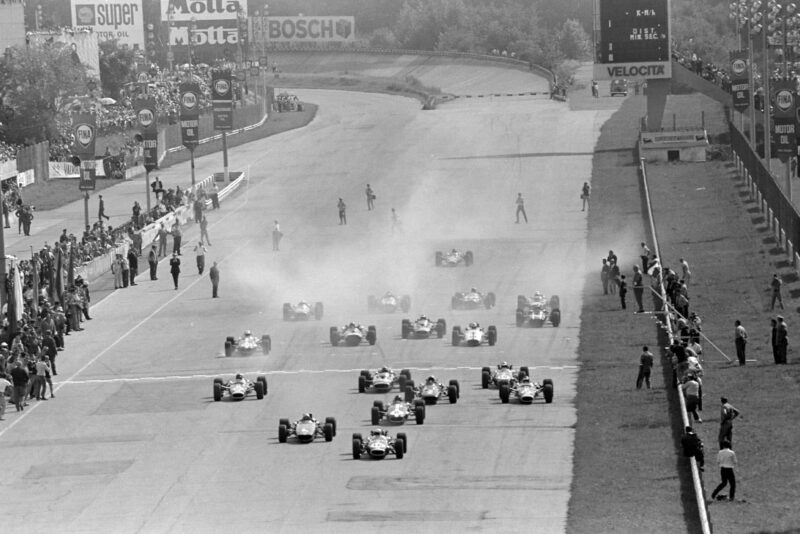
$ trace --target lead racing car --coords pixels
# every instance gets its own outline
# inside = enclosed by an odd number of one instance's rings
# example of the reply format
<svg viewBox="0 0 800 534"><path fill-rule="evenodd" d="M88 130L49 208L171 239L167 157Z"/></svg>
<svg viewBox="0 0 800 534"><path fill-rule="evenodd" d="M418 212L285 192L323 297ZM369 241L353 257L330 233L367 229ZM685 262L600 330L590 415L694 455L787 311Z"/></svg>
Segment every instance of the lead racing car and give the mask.
<svg viewBox="0 0 800 534"><path fill-rule="evenodd" d="M482 368L482 379L481 383L483 390L492 387L499 387L504 384L512 386L525 377L529 375L529 368L525 366L520 367L519 371L515 371L511 365L504 361L496 366L496 369L494 370L487 366Z"/></svg>
<svg viewBox="0 0 800 534"><path fill-rule="evenodd" d="M415 386L408 369L403 369L399 373L386 367L372 371L368 370L362 370L358 379L358 392L363 393L370 389L379 393L388 393L393 387L397 386L401 392L404 392L407 385Z"/></svg>
<svg viewBox="0 0 800 534"><path fill-rule="evenodd" d="M497 331L496 326L491 325L485 330L476 322L472 322L462 331L461 326L454 326L452 332L452 346L467 346L474 347L486 343L491 346L495 346L497 339Z"/></svg>
<svg viewBox="0 0 800 534"><path fill-rule="evenodd" d="M305 301L301 301L297 304L285 303L283 305L283 321L295 321L308 320L313 317L316 320L322 320L324 308L322 302L316 302L313 306Z"/></svg>
<svg viewBox="0 0 800 534"><path fill-rule="evenodd" d="M411 299L409 295L398 296L393 294L392 292L387 291L382 297L378 298L373 295L368 295L368 312L371 313L379 312L384 313L393 313L398 309L402 310L403 313L409 313L411 303Z"/></svg>
<svg viewBox="0 0 800 534"><path fill-rule="evenodd" d="M422 315L413 322L409 319L403 319L401 326L401 335L403 339L425 339L434 335L439 338L443 338L446 333L446 323L445 319L440 318L435 322L431 321L427 316Z"/></svg>
<svg viewBox="0 0 800 534"><path fill-rule="evenodd" d="M326 417L324 423L321 423L314 418L312 414L307 413L302 416L300 420L290 423L289 419L279 419L278 438L280 443L286 443L289 437L295 437L299 443L309 443L320 437L324 438L326 442L330 442L336 434L336 420L332 417Z"/></svg>
<svg viewBox="0 0 800 534"><path fill-rule="evenodd" d="M237 373L234 379L226 381L221 378L215 378L213 384L213 397L215 402L221 401L226 395L233 401L239 401L243 400L251 393L255 393L258 400L262 399L267 393L267 380L265 376L261 375L257 377L255 381L248 380L241 375Z"/></svg>
<svg viewBox="0 0 800 534"><path fill-rule="evenodd" d="M502 403L508 403L513 395L521 404L531 404L536 398L543 398L546 404L552 403L553 399L554 389L553 384L551 379L544 379L541 384L532 381L529 376L526 375L513 384L505 383L500 384L499 389L500 398Z"/></svg>
<svg viewBox="0 0 800 534"><path fill-rule="evenodd" d="M473 252L468 250L464 252L459 251L454 248L449 252L436 251L435 256L435 267L455 267L462 264L466 267L473 265Z"/></svg>
<svg viewBox="0 0 800 534"><path fill-rule="evenodd" d="M548 321L555 327L559 326L561 317L559 296L554 295L548 300L541 292L537 291L532 298L524 295L519 295L516 313L516 327L522 327L526 326L535 327L543 327Z"/></svg>
<svg viewBox="0 0 800 534"><path fill-rule="evenodd" d="M364 439L360 433L354 433L352 436L352 451L353 459L358 460L365 454L374 459L382 459L389 455L394 454L397 459L402 459L407 451L407 438L405 433L398 433L395 439L389 436L386 430L376 428Z"/></svg>
<svg viewBox="0 0 800 534"><path fill-rule="evenodd" d="M496 301L496 297L493 292L483 293L474 287L467 292L456 292L451 299L451 308L454 310L465 309L469 310L482 308L489 309L495 306Z"/></svg>
<svg viewBox="0 0 800 534"><path fill-rule="evenodd" d="M377 339L376 328L373 324L368 327L352 322L340 328L335 326L330 327L330 341L333 346L337 346L341 343L347 346L356 346L365 341L370 345L374 345Z"/></svg>
<svg viewBox="0 0 800 534"><path fill-rule="evenodd" d="M406 402L413 402L417 400L422 400L424 404L431 405L435 405L441 398L447 398L451 404L455 404L460 396L460 386L457 380L450 380L447 386L440 382L432 375L426 379L426 382L416 389L413 385L406 385L405 398Z"/></svg>
<svg viewBox="0 0 800 534"><path fill-rule="evenodd" d="M238 340L233 336L228 336L225 341L224 346L224 352L226 357L231 357L234 353L245 354L251 354L260 349L264 355L269 354L271 347L271 339L269 335L262 335L261 338L254 336L250 330L246 330Z"/></svg>
<svg viewBox="0 0 800 534"><path fill-rule="evenodd" d="M388 423L398 424L402 424L412 416L418 425L424 424L425 415L425 405L423 400L419 399L415 399L412 401L406 401L397 394L392 402L386 405L380 400L374 401L371 411L371 421L373 425L379 425L383 419Z"/></svg>

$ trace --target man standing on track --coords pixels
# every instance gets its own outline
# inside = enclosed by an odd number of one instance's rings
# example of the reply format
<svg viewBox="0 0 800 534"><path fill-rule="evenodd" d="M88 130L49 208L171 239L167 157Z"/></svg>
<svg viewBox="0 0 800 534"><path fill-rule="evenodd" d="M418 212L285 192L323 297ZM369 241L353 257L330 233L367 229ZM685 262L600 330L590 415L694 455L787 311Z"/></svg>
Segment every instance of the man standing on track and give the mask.
<svg viewBox="0 0 800 534"><path fill-rule="evenodd" d="M347 225L346 212L346 205L342 198L340 197L337 204L339 216L339 225Z"/></svg>
<svg viewBox="0 0 800 534"><path fill-rule="evenodd" d="M174 289L178 291L178 285L179 275L181 271L180 266L181 262L176 252L174 252L170 261L170 270L174 283Z"/></svg>
<svg viewBox="0 0 800 534"><path fill-rule="evenodd" d="M196 262L198 270L198 274L201 275L203 274L205 263L205 255L206 249L203 245L202 240L195 246L194 250L196 254Z"/></svg>
<svg viewBox="0 0 800 534"><path fill-rule="evenodd" d="M718 453L717 461L720 468L721 482L712 493L712 499L716 499L719 492L723 490L726 485L730 484L730 494L727 500L735 501L736 483L734 470L738 462L735 454L731 447L730 442L724 441L721 445L721 449Z"/></svg>
<svg viewBox="0 0 800 534"><path fill-rule="evenodd" d="M173 254L181 255L181 250L182 233L178 219L176 218L174 223L172 229L171 233L173 237Z"/></svg>
<svg viewBox="0 0 800 534"><path fill-rule="evenodd" d="M520 214L522 214L527 225L528 221L527 216L525 209L524 204L524 199L520 191L516 200L516 221L517 225L520 221L519 220Z"/></svg>
<svg viewBox="0 0 800 534"><path fill-rule="evenodd" d="M211 245L210 240L207 229L208 223L206 216L202 215L200 222L200 226L201 236L200 238L201 244L204 240L210 247Z"/></svg>
<svg viewBox="0 0 800 534"><path fill-rule="evenodd" d="M587 181L583 183L581 196L582 202L582 210L580 211L584 211L589 205L590 196L591 192L591 188Z"/></svg>
<svg viewBox="0 0 800 534"><path fill-rule="evenodd" d="M157 237L159 245L157 257L166 256L167 246L167 237L168 233L163 222L159 226Z"/></svg>
<svg viewBox="0 0 800 534"><path fill-rule="evenodd" d="M739 365L744 366L746 363L746 355L747 333L740 320L735 320L735 344Z"/></svg>
<svg viewBox="0 0 800 534"><path fill-rule="evenodd" d="M366 194L368 211L370 211L374 209L374 199L376 198L370 184L367 184L365 194Z"/></svg>
<svg viewBox="0 0 800 534"><path fill-rule="evenodd" d="M644 286L643 285L643 277L638 266L634 266L633 287L635 299L637 305L637 309L634 313L643 313L644 311L642 299L643 299Z"/></svg>
<svg viewBox="0 0 800 534"><path fill-rule="evenodd" d="M640 362L639 373L636 382L636 388L641 389L643 381L646 385L647 389L651 389L651 384L650 380L654 359L653 355L649 350L648 346L643 346L643 351L640 357Z"/></svg>
<svg viewBox="0 0 800 534"><path fill-rule="evenodd" d="M278 220L274 220L274 223L272 233L272 237L273 251L279 251L279 244L281 239L283 235Z"/></svg>
<svg viewBox="0 0 800 534"><path fill-rule="evenodd" d="M213 264L209 271L209 275L211 280L212 286L212 298L218 298L219 273L219 270L217 266L217 262L213 262Z"/></svg>
<svg viewBox="0 0 800 534"><path fill-rule="evenodd" d="M157 280L158 252L154 243L148 255L148 262L150 270L150 280Z"/></svg>
<svg viewBox="0 0 800 534"><path fill-rule="evenodd" d="M103 197L104 196L100 195L98 196L99 200L98 215L98 220L102 221L103 217L107 220L111 220L110 219L105 213L104 202Z"/></svg>
<svg viewBox="0 0 800 534"><path fill-rule="evenodd" d="M135 250L132 248L130 248L127 256L128 260L130 274L129 275L130 285L136 287L135 278L138 274L138 257Z"/></svg>

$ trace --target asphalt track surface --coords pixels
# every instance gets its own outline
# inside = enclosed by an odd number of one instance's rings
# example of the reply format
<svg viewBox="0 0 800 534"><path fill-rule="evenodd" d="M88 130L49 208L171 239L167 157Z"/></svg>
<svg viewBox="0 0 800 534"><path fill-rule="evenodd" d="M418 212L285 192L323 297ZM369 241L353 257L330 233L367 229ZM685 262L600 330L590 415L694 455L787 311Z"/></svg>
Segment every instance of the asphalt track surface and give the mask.
<svg viewBox="0 0 800 534"><path fill-rule="evenodd" d="M607 110L570 112L564 104L536 98L449 105L433 112L422 112L417 101L384 95L298 90L301 99L321 105L317 118L306 128L232 149L232 169L250 165L253 180L215 216L208 260L221 262L221 299L212 299L208 277L198 277L190 250L185 246L180 289L174 290L163 261L157 282L142 279L137 291L118 291L94 306L92 329L72 335L58 362L57 400L32 402L21 417L11 409L0 429L4 524L39 532L385 532L469 531L564 532L572 466L576 358L587 223L580 209L579 187L590 176L592 151ZM408 454L403 460L352 460L350 433L369 431L371 401L392 396L356 393L358 370L383 366L410 368L417 383L431 373L443 380L459 379L462 391L458 404L429 407L425 423L389 429L409 434ZM368 315L366 297L388 290L412 295L412 313L446 318L449 329L473 321L496 325L500 335L496 347L454 348L445 340L401 340L401 315ZM530 366L534 379L553 378L556 398L551 405L500 404L497 391L480 389L480 367L501 361ZM560 295L563 315L560 328L516 329L513 322L517 295L537 290ZM278 418L298 418L304 412L337 417L338 431L333 443L278 444ZM269 377L269 393L263 401L212 402L212 377L230 377L236 372ZM377 326L378 342L374 347L333 348L328 341L328 327L354 321ZM224 358L222 341L247 329L273 336L272 354ZM448 310L451 294L472 286L497 293L497 308L472 312ZM283 323L281 303L303 299L325 302L322 322ZM455 247L474 251L473 267L434 268L434 251ZM529 224L514 224L514 200L519 190L527 197ZM280 253L270 250L271 220L280 219L285 234ZM371 183L377 196L375 212L366 211L364 184ZM348 225L338 225L336 198L348 202ZM402 227L392 230L390 207L398 209Z"/></svg>

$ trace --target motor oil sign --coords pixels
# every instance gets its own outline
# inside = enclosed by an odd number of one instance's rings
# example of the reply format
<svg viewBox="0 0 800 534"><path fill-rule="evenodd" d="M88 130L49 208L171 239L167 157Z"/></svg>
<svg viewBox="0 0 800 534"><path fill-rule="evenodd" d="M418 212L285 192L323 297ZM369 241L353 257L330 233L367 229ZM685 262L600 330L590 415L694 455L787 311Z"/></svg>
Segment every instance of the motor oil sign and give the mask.
<svg viewBox="0 0 800 534"><path fill-rule="evenodd" d="M354 16L298 16L296 17L250 17L252 39L254 43L285 42L355 42L355 27Z"/></svg>
<svg viewBox="0 0 800 534"><path fill-rule="evenodd" d="M142 5L142 0L71 0L72 22L73 27L91 28L100 40L117 39L121 44L125 44L133 48L135 44L140 48L144 48L144 31Z"/></svg>

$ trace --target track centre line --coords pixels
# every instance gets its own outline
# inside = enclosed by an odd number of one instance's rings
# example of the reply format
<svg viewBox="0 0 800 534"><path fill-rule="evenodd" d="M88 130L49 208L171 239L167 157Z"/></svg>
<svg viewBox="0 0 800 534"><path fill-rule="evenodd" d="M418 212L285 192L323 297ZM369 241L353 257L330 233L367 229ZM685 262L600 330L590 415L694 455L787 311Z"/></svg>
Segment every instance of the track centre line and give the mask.
<svg viewBox="0 0 800 534"><path fill-rule="evenodd" d="M221 373L213 374L172 375L123 378L95 379L75 380L71 379L58 383L60 385L80 385L131 382L186 381L193 380L218 378ZM243 374L270 375L326 374L330 373L347 374L360 372L362 369L329 369L325 370L267 371L260 370L250 371L243 371ZM468 370L481 370L481 367L403 367L408 370L418 371L445 371ZM579 366L529 366L529 369L562 370L575 370Z"/></svg>
<svg viewBox="0 0 800 534"><path fill-rule="evenodd" d="M54 391L59 391L62 386L73 382L75 378L83 372L113 348L172 303L195 285L206 277L198 277L186 287L178 292L178 293L147 316L101 351L75 372L66 380L54 387ZM42 404L40 403L30 405L28 410L23 411L19 417L15 419L0 431L0 437L13 428L37 408ZM218 263L222 263L239 252L248 245L253 239L249 239L229 254L222 258ZM222 218L219 222L228 216L238 211L248 203L248 197L234 210ZM96 305L99 306L110 299L113 294Z"/></svg>

